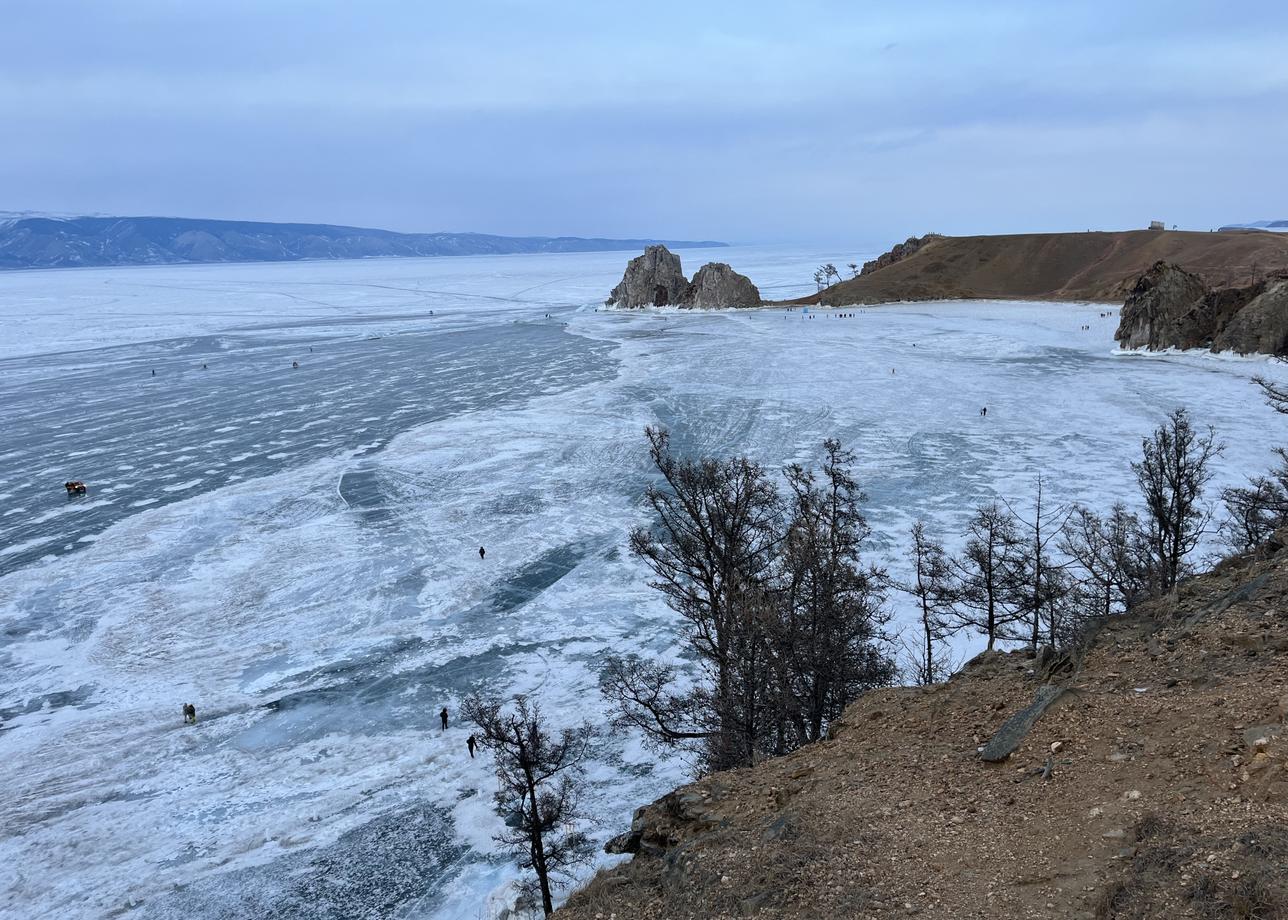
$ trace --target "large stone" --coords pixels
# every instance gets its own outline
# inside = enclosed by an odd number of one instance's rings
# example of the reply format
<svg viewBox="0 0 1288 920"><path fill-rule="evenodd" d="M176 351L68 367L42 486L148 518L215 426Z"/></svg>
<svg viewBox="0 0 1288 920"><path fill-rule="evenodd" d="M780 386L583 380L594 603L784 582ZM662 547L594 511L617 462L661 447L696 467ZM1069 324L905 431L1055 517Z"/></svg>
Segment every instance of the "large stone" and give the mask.
<svg viewBox="0 0 1288 920"><path fill-rule="evenodd" d="M688 290L689 284L682 270L680 258L662 245L653 245L646 248L644 254L631 260L628 265L622 280L611 293L605 305L629 308L675 305L679 304Z"/></svg>
<svg viewBox="0 0 1288 920"><path fill-rule="evenodd" d="M762 304L759 291L749 278L734 271L727 263L708 263L699 269L684 296L683 305L700 308L757 307Z"/></svg>
<svg viewBox="0 0 1288 920"><path fill-rule="evenodd" d="M1144 348L1149 350L1207 348L1215 352L1231 351L1241 354L1288 354L1288 278L1273 276L1244 287L1209 289L1202 279L1178 266L1159 261L1138 279L1122 309L1116 339L1124 348Z"/></svg>
<svg viewBox="0 0 1288 920"><path fill-rule="evenodd" d="M1215 337L1212 347L1213 351L1231 351L1241 354L1255 353L1281 355L1288 352L1288 280L1277 280L1266 285L1266 289L1241 308Z"/></svg>
<svg viewBox="0 0 1288 920"><path fill-rule="evenodd" d="M632 830L615 836L604 844L604 852L610 854L633 854L639 852L642 832Z"/></svg>
<svg viewBox="0 0 1288 920"><path fill-rule="evenodd" d="M1204 308L1204 300L1208 290L1202 279L1175 265L1159 261L1137 280L1121 311L1120 323L1115 336L1121 347L1155 349L1200 347L1208 345L1215 330Z"/></svg>
<svg viewBox="0 0 1288 920"><path fill-rule="evenodd" d="M1006 759L1019 745L1047 708L1064 694L1064 688L1053 685L1044 685L1039 690L1034 700L1029 706L1010 717L983 748L980 753L981 759L988 762L996 762Z"/></svg>

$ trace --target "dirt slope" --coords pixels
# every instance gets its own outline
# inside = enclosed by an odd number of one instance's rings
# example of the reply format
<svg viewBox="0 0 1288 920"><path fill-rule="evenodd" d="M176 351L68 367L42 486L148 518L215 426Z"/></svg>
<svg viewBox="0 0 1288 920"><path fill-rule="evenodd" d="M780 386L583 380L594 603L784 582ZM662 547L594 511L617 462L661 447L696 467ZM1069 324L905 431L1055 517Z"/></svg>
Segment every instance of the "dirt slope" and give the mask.
<svg viewBox="0 0 1288 920"><path fill-rule="evenodd" d="M1251 273L1288 268L1288 235L1251 231L1247 232L1133 231L946 237L929 240L909 257L795 302L841 305L914 300L985 298L1099 301L1122 303L1135 278L1161 259L1200 275L1212 286L1249 283Z"/></svg>
<svg viewBox="0 0 1288 920"><path fill-rule="evenodd" d="M960 918L1288 918L1288 911L1288 632L1288 549L1266 560L1237 562L1183 585L1176 596L1111 622L1099 633L1080 670L1046 673L1023 653L983 655L949 683L928 689L897 689L871 693L848 710L833 739L750 769L717 774L677 791L638 813L639 853L631 861L603 871L556 916L569 920L738 917L839 918L911 915ZM985 764L978 749L1047 682L1067 688L1006 761ZM1041 776L1049 757L1054 774Z"/></svg>

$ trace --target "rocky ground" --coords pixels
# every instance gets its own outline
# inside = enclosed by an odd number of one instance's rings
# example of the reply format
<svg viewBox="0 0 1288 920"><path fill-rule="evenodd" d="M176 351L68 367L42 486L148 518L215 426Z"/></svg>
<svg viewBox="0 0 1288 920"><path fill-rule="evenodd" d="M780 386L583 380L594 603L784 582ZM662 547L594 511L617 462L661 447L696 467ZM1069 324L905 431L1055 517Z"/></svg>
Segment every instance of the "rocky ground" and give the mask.
<svg viewBox="0 0 1288 920"><path fill-rule="evenodd" d="M983 654L948 683L925 689L901 688L871 693L850 707L832 739L750 769L712 775L641 809L634 826L635 858L602 872L557 914L568 920L609 920L613 918L862 917L1288 918L1288 581L1288 549L1264 558L1231 560L1162 599L1104 625L1080 663L1039 660L1020 652ZM979 750L1046 685L1064 690L1007 759L985 763Z"/></svg>

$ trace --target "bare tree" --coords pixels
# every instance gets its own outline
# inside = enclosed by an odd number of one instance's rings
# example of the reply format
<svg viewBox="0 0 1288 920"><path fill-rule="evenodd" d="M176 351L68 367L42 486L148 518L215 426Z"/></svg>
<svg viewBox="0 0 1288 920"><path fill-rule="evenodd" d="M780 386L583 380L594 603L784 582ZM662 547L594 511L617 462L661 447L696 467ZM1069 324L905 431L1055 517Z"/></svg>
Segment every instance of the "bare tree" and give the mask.
<svg viewBox="0 0 1288 920"><path fill-rule="evenodd" d="M695 680L685 683L673 665L632 657L610 657L601 672L601 690L615 705L618 721L642 731L655 745L688 747L700 756L702 770L751 765L759 755L785 752L821 736L826 726L858 692L890 681L894 669L877 649L883 617L880 573L862 567L858 550L869 532L858 509L861 493L848 468L852 457L835 441L826 442L822 477L796 466L786 469L789 497L784 501L759 467L744 458L683 460L672 457L666 433L649 429L651 456L666 486L646 493L656 518L652 527L634 532L631 549L654 573L650 583L685 620L685 638L699 669Z"/></svg>
<svg viewBox="0 0 1288 920"><path fill-rule="evenodd" d="M884 572L863 566L860 549L870 532L859 506L864 497L851 471L854 456L835 439L825 440L822 477L795 464L784 471L791 494L791 510L780 554L779 626L774 642L785 721L792 734L776 747L777 753L822 737L828 723L839 716L845 705L868 689L890 683L894 675L893 664L876 648L887 618L882 610Z"/></svg>
<svg viewBox="0 0 1288 920"><path fill-rule="evenodd" d="M987 637L987 649L992 650L1000 639L1011 638L1007 629L1018 617L1016 600L1019 571L1019 552L1020 536L1010 515L994 502L977 507L968 526L967 541L963 554L955 563L958 574L958 603L953 612L956 628L969 628Z"/></svg>
<svg viewBox="0 0 1288 920"><path fill-rule="evenodd" d="M554 733L546 724L539 706L518 695L509 706L498 699L475 696L469 697L462 708L466 718L477 726L480 746L493 753L499 786L495 797L503 814L508 815L507 830L496 838L516 855L522 868L533 870L546 916L554 912L550 880L557 875L567 875L569 867L584 860L589 843L583 833L567 829L578 816L578 802L582 788L578 769L586 757L593 731L588 723Z"/></svg>
<svg viewBox="0 0 1288 920"><path fill-rule="evenodd" d="M1070 560L1075 571L1089 612L1099 616L1107 616L1127 610L1143 593L1146 587L1147 563L1139 519L1119 501L1104 518L1084 506L1075 506L1063 529L1059 548Z"/></svg>
<svg viewBox="0 0 1288 920"><path fill-rule="evenodd" d="M860 267L858 263L850 262L847 267L851 270L852 275L850 276L853 278L858 278L859 274Z"/></svg>
<svg viewBox="0 0 1288 920"><path fill-rule="evenodd" d="M1153 588L1160 593L1170 591L1185 573L1187 557L1200 542L1210 519L1210 511L1202 502L1203 489L1212 477L1211 462L1224 449L1216 441L1215 431L1210 426L1204 434L1194 428L1185 409L1177 408L1142 444L1142 460L1132 465L1145 506L1145 525L1152 566Z"/></svg>
<svg viewBox="0 0 1288 920"><path fill-rule="evenodd" d="M1288 449L1276 448L1279 465L1267 475L1250 478L1247 486L1227 488L1222 494L1227 517L1220 527L1225 541L1236 552L1247 552L1265 543L1275 531L1288 524ZM1259 376L1253 380L1260 387L1267 402L1277 413L1288 414L1288 388Z"/></svg>
<svg viewBox="0 0 1288 920"><path fill-rule="evenodd" d="M815 281L817 292L821 292L824 282L824 273L821 268L814 272L813 279Z"/></svg>
<svg viewBox="0 0 1288 920"><path fill-rule="evenodd" d="M906 645L910 673L917 685L927 685L939 682L951 674L948 661L939 653L943 642L951 633L952 611L956 596L952 576L952 567L941 543L926 534L924 522L917 520L911 530L912 542L907 553L913 572L911 580L899 585L900 589L914 597L918 605L918 632L916 641Z"/></svg>
<svg viewBox="0 0 1288 920"><path fill-rule="evenodd" d="M1278 413L1288 415L1288 388L1261 376L1255 376L1252 382L1261 388L1264 397L1273 410Z"/></svg>
<svg viewBox="0 0 1288 920"><path fill-rule="evenodd" d="M1269 475L1250 478L1247 486L1227 488L1221 493L1227 516L1220 527L1225 543L1237 552L1248 552L1262 545L1279 529L1288 523L1288 455L1280 448L1281 465Z"/></svg>
<svg viewBox="0 0 1288 920"><path fill-rule="evenodd" d="M1021 612L1028 623L1030 648L1036 650L1042 639L1042 628L1046 625L1049 644L1056 645L1057 612L1054 606L1061 594L1061 580L1055 564L1047 553L1047 545L1058 536L1070 512L1068 508L1061 506L1052 507L1045 502L1043 479L1039 474L1031 517L1025 518L1008 503L1008 508L1022 537L1018 545L1018 572L1016 581Z"/></svg>
<svg viewBox="0 0 1288 920"><path fill-rule="evenodd" d="M835 277L838 283L841 279L841 276L835 265L831 263L828 263L821 267L824 274L830 285L830 279Z"/></svg>
<svg viewBox="0 0 1288 920"><path fill-rule="evenodd" d="M650 583L686 621L686 637L705 675L714 724L667 726L666 734L681 737L705 732L707 766L713 770L751 764L756 744L756 727L773 662L767 649L766 592L779 534L780 498L760 467L745 458L681 460L672 455L667 431L647 428L651 459L666 488L649 487L645 496L654 513L654 526L637 530L631 536L631 551L648 565L654 576ZM651 718L702 711L703 707L666 696L655 699ZM648 684L616 698L628 702L648 698ZM641 676L638 669L618 668L618 677ZM626 689L610 681L605 690Z"/></svg>

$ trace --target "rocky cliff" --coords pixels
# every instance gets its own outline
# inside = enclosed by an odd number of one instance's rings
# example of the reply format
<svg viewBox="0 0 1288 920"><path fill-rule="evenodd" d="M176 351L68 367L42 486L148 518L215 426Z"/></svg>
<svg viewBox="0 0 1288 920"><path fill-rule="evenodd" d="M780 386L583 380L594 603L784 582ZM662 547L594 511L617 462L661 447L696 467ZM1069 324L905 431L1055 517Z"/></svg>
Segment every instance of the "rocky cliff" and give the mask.
<svg viewBox="0 0 1288 920"><path fill-rule="evenodd" d="M690 283L684 275L679 257L662 245L646 247L645 254L630 260L621 282L611 291L605 305L627 308L655 306L674 306L691 308L757 307L762 303L758 288L746 277L736 272L726 263L709 263L701 267Z"/></svg>
<svg viewBox="0 0 1288 920"><path fill-rule="evenodd" d="M688 289L688 281L682 270L680 258L662 245L654 245L646 248L642 255L630 260L621 282L612 290L606 304L630 308L649 306L678 305Z"/></svg>
<svg viewBox="0 0 1288 920"><path fill-rule="evenodd" d="M1244 287L1210 288L1202 278L1176 265L1160 261L1138 278L1124 303L1116 338L1122 347L1154 350L1206 348L1216 352L1288 354L1288 278L1270 277Z"/></svg>
<svg viewBox="0 0 1288 920"><path fill-rule="evenodd" d="M1081 660L986 652L945 685L871 692L848 709L827 740L749 769L711 775L642 808L616 845L634 858L602 871L556 915L571 920L620 918L845 917L1131 918L1288 917L1288 589L1287 535L1256 558L1233 560L1180 586L1174 594L1107 622ZM1024 716L1041 699L1050 704L1034 723ZM982 756L997 747L995 763Z"/></svg>

